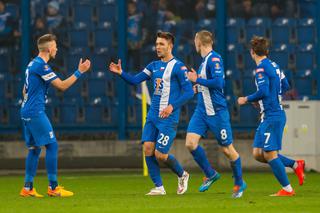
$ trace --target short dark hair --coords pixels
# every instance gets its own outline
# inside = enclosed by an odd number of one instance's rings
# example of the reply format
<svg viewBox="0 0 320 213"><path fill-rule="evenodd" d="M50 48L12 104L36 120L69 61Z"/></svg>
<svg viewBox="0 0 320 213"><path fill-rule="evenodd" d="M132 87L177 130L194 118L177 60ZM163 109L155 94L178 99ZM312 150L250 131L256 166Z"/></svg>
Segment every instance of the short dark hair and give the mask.
<svg viewBox="0 0 320 213"><path fill-rule="evenodd" d="M254 36L251 40L250 42L251 48L255 54L257 54L259 56L267 56L269 53L269 41L268 39L264 37Z"/></svg>
<svg viewBox="0 0 320 213"><path fill-rule="evenodd" d="M158 32L156 37L158 38L162 38L168 40L166 41L170 41L174 46L175 38L172 33L168 32L158 31L160 32Z"/></svg>
<svg viewBox="0 0 320 213"><path fill-rule="evenodd" d="M39 51L43 50L44 47L46 43L53 41L56 41L57 39L55 35L51 34L46 34L38 38L37 43L37 44Z"/></svg>

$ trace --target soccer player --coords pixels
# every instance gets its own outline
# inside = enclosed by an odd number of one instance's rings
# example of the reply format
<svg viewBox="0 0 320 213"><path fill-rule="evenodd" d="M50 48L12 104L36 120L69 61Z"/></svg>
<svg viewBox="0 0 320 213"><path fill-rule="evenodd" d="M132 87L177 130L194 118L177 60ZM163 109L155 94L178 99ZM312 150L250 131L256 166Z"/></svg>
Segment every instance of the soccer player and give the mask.
<svg viewBox="0 0 320 213"><path fill-rule="evenodd" d="M179 122L180 107L193 97L192 83L186 78L187 69L182 62L177 59L172 55L172 51L174 44L174 36L168 32L158 32L155 45L157 56L161 59L152 62L141 72L134 76L132 76L122 70L120 59L117 64L112 62L109 66L109 70L118 75L128 83L136 85L146 80L152 80L154 87L154 91L146 122L142 135L142 141L144 148L145 158L151 178L155 186L147 195L165 195L166 193L161 179L158 161L162 162L172 170L178 177L178 185L177 194L183 194L187 191L189 175L182 167L173 155L168 153L176 135L178 120Z"/></svg>
<svg viewBox="0 0 320 213"><path fill-rule="evenodd" d="M238 97L238 104L241 105L248 103L258 102L261 110L261 122L256 131L253 147L253 154L256 160L265 163L269 164L275 176L283 188L273 196L292 196L296 194L289 182L287 175L285 171L285 167L289 167L293 168L299 180L299 184L302 185L304 180L304 168L305 164L304 160L292 160L278 153L281 149L283 131L286 123L286 116L281 103L282 96L283 92L289 88L289 84L284 74L276 63L267 58L269 51L269 43L266 38L254 36L250 42L251 46L250 53L257 66L255 73L255 83L257 88L256 92L245 97Z"/></svg>
<svg viewBox="0 0 320 213"><path fill-rule="evenodd" d="M194 44L197 52L200 54L203 59L197 73L194 69L188 73L189 80L195 83L194 88L195 92L198 93L198 102L194 113L190 121L187 132L186 141L186 146L191 153L193 157L205 174L206 178L198 190L201 192L208 190L211 185L220 178L220 174L212 168L206 156L204 149L198 144L202 136L205 136L207 131L211 130L214 134L222 151L230 161L234 179L234 185L232 197L237 198L241 197L246 187L246 183L243 181L242 176L241 160L239 155L232 144L233 140L229 114L226 99L224 93L225 79L223 61L220 55L213 50L213 36L211 32L203 30L195 34Z"/></svg>
<svg viewBox="0 0 320 213"><path fill-rule="evenodd" d="M57 168L58 144L50 122L45 112L45 101L48 88L51 84L59 90L64 91L74 84L80 76L90 68L90 61L86 59L83 63L81 58L80 60L78 68L70 77L65 80L60 80L47 63L50 59L54 59L57 53L56 36L51 34L47 34L40 37L37 42L37 45L39 52L38 56L29 63L25 72L25 79L23 91L24 98L21 109L21 117L23 124L24 134L26 145L29 150L26 160L26 166L25 183L20 193L21 196L26 197L44 197L40 194L39 194L33 186L33 181L35 177L42 145L46 148L46 152L45 161L49 183L47 194L50 196L58 197L56 196L65 197L72 196L74 192L71 192L58 185L57 176Z"/></svg>

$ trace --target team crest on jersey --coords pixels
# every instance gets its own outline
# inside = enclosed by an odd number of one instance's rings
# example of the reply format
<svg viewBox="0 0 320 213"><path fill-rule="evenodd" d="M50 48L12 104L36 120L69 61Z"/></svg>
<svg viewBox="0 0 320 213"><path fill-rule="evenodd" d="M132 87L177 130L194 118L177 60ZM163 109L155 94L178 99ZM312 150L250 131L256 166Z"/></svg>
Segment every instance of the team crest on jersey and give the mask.
<svg viewBox="0 0 320 213"><path fill-rule="evenodd" d="M154 81L154 94L159 95L161 95L163 87L163 82L161 78L156 78Z"/></svg>
<svg viewBox="0 0 320 213"><path fill-rule="evenodd" d="M220 59L216 57L213 57L212 60L212 62L220 62Z"/></svg>
<svg viewBox="0 0 320 213"><path fill-rule="evenodd" d="M215 69L220 69L220 67L219 63L216 63L215 65Z"/></svg>
<svg viewBox="0 0 320 213"><path fill-rule="evenodd" d="M44 68L46 71L49 70L49 66L48 65L44 65Z"/></svg>

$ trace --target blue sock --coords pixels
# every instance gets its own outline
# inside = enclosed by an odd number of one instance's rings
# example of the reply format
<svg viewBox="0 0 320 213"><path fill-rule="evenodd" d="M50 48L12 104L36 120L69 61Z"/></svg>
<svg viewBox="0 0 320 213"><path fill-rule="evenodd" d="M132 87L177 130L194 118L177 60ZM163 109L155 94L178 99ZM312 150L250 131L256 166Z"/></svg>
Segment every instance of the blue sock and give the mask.
<svg viewBox="0 0 320 213"><path fill-rule="evenodd" d="M25 183L24 187L29 189L32 190L33 186L33 180L36 174L37 169L39 160L39 157L41 152L41 148L38 147L34 149L29 149L29 151L28 156L27 156L25 165L26 167L25 172L26 170L25 179Z"/></svg>
<svg viewBox="0 0 320 213"><path fill-rule="evenodd" d="M203 171L208 179L212 177L217 173L211 166L206 156L204 149L200 146L198 145L196 149L192 151L191 150L191 155L192 153L194 159Z"/></svg>
<svg viewBox="0 0 320 213"><path fill-rule="evenodd" d="M278 155L278 156L285 167L288 167L293 168L295 161L295 160L289 158L283 155L279 154Z"/></svg>
<svg viewBox="0 0 320 213"><path fill-rule="evenodd" d="M160 168L158 163L155 157L156 156L146 156L145 159L146 159L146 163L148 167L148 169L150 176L151 180L152 180L156 187L162 186L163 185L162 180L160 174Z"/></svg>
<svg viewBox="0 0 320 213"><path fill-rule="evenodd" d="M179 176L177 177L182 177L184 170L180 164L174 156L170 154L167 159L164 163L176 174Z"/></svg>
<svg viewBox="0 0 320 213"><path fill-rule="evenodd" d="M230 162L233 173L234 183L234 185L242 186L243 182L242 176L242 172L241 161L240 156L236 159L238 160L232 161Z"/></svg>
<svg viewBox="0 0 320 213"><path fill-rule="evenodd" d="M45 160L46 164L47 174L49 182L49 185L53 191L58 185L57 178L57 169L58 151L58 144L59 143L55 142L46 145L46 155Z"/></svg>
<svg viewBox="0 0 320 213"><path fill-rule="evenodd" d="M274 174L278 181L282 186L283 187L288 186L290 184L286 173L285 170L285 168L283 164L280 159L281 158L276 158L268 162Z"/></svg>

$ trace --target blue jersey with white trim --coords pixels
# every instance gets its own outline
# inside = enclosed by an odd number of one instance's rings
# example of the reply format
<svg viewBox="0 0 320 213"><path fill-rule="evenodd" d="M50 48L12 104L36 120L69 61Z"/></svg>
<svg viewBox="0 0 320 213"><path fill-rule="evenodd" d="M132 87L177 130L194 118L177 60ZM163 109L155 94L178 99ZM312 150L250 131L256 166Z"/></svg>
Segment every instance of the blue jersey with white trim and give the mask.
<svg viewBox="0 0 320 213"><path fill-rule="evenodd" d="M264 58L256 68L255 79L255 83L258 91L264 87L268 90L267 93L268 95L263 96L259 101L260 108L260 112L267 116L280 115L284 109L281 104L282 96L282 81L285 77L284 73L280 70L279 66L274 62L267 58Z"/></svg>
<svg viewBox="0 0 320 213"><path fill-rule="evenodd" d="M184 92L187 92L193 94L191 82L187 79L187 69L185 65L180 61L174 58L167 62L164 62L160 60L154 61L147 65L143 72L149 76L153 83L154 91L149 112L148 117L152 116L159 117L159 113L164 109L170 104L173 106L173 111L170 116L174 122L178 122L179 118L180 110L181 103L176 102L181 97Z"/></svg>
<svg viewBox="0 0 320 213"><path fill-rule="evenodd" d="M196 109L210 116L215 115L216 111L222 110L227 108L227 104L226 99L224 93L225 77L224 70L223 61L220 55L214 51L211 51L205 58L204 56L202 63L199 68L197 72L199 78L204 79L211 80L215 80L214 84L210 87L202 85L198 85L198 101Z"/></svg>
<svg viewBox="0 0 320 213"><path fill-rule="evenodd" d="M24 84L26 93L21 108L21 118L27 118L35 116L40 113L45 111L45 101L49 85L53 80L57 78L57 75L53 71L49 65L40 57L36 57L29 63L27 68L25 72L25 82Z"/></svg>

